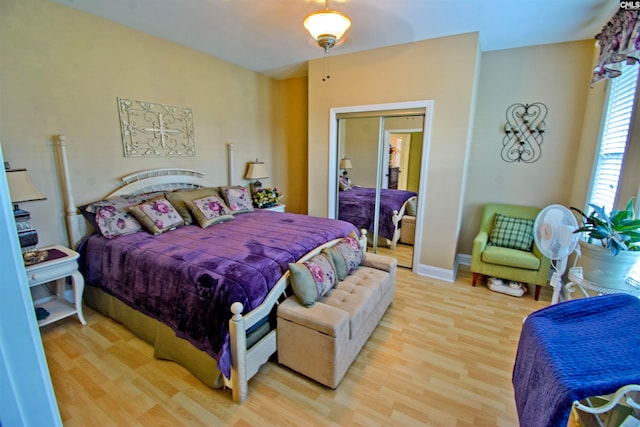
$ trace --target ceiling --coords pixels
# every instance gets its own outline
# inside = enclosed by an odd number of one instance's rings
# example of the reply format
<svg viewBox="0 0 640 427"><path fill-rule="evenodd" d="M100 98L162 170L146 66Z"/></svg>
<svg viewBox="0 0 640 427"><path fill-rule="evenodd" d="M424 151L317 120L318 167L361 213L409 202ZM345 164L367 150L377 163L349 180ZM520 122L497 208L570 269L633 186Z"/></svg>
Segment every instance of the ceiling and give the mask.
<svg viewBox="0 0 640 427"><path fill-rule="evenodd" d="M577 40L591 39L597 34L619 6L618 0L329 0L329 7L347 14L353 22L342 43L330 50L330 56L434 38L478 31L482 51L487 51ZM311 38L302 25L305 15L324 8L324 0L54 0L60 3L180 44L277 79L304 76L307 72L306 61L323 57L324 52Z"/></svg>

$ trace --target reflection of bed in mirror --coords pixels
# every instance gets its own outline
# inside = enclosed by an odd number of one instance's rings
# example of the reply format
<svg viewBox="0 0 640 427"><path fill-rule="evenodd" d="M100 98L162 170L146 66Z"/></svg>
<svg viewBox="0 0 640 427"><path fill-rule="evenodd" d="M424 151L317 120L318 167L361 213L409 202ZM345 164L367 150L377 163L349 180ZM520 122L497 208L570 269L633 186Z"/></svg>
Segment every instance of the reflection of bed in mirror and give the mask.
<svg viewBox="0 0 640 427"><path fill-rule="evenodd" d="M401 221L411 204L415 205L417 201L417 192L382 188L380 192L380 209L378 235L387 240L387 243L394 251L401 235ZM373 235L376 192L375 188L362 187L349 185L341 187L339 194L338 219L352 223L359 229L365 229Z"/></svg>

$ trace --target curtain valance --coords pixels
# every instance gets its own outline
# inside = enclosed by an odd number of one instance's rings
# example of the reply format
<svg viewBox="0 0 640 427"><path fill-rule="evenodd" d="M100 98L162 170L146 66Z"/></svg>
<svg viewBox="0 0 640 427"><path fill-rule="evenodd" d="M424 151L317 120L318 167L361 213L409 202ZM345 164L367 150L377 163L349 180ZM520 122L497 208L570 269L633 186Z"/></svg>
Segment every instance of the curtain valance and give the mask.
<svg viewBox="0 0 640 427"><path fill-rule="evenodd" d="M594 70L591 85L602 79L618 77L621 73L620 69L623 62L632 63L636 63L640 61L640 56L639 11L619 9L609 22L604 26L601 32L595 37L600 47L600 53L597 64Z"/></svg>

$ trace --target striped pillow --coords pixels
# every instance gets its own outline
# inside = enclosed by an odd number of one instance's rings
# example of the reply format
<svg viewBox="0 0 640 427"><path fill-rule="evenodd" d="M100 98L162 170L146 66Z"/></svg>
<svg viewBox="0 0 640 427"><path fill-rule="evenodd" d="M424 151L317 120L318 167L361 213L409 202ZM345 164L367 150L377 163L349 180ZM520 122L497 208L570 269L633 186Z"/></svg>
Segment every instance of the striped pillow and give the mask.
<svg viewBox="0 0 640 427"><path fill-rule="evenodd" d="M534 221L529 219L508 217L497 213L495 216L493 227L489 236L489 242L496 246L531 252L533 244L533 227Z"/></svg>

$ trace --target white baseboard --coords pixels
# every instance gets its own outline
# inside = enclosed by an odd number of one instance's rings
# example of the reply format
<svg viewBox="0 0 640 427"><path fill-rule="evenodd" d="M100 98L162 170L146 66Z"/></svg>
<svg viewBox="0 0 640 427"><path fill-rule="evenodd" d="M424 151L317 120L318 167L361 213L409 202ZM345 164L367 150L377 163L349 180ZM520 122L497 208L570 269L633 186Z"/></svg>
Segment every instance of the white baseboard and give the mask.
<svg viewBox="0 0 640 427"><path fill-rule="evenodd" d="M462 265L471 266L471 255L467 254L457 254L455 264L453 269L443 269L443 268L420 264L415 270L416 274L453 283L457 275L458 265Z"/></svg>
<svg viewBox="0 0 640 427"><path fill-rule="evenodd" d="M458 253L456 257L456 263L459 264L470 266L471 264L471 256L470 254L466 254Z"/></svg>
<svg viewBox="0 0 640 427"><path fill-rule="evenodd" d="M415 272L419 275L454 283L456 275L456 271L433 266L423 265L419 265Z"/></svg>

